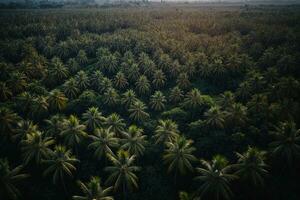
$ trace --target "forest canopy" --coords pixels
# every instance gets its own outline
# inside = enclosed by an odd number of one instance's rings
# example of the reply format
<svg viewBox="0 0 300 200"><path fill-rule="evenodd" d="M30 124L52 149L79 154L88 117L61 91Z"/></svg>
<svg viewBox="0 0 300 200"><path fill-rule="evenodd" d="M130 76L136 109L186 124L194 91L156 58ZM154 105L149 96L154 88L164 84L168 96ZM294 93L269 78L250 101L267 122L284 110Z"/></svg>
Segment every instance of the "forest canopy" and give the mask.
<svg viewBox="0 0 300 200"><path fill-rule="evenodd" d="M162 7L146 7L30 10L1 10L0 15L0 200L32 199L119 200L214 200L299 199L300 161L300 77L300 6L223 6L195 7L174 4Z"/></svg>

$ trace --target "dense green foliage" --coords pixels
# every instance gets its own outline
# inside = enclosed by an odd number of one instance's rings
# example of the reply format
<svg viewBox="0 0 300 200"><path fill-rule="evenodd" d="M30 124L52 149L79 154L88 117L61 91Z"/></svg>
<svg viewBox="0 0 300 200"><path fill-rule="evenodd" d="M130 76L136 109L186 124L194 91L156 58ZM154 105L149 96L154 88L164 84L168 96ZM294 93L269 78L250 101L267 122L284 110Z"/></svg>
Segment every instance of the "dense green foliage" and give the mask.
<svg viewBox="0 0 300 200"><path fill-rule="evenodd" d="M131 200L218 199L299 199L300 159L300 68L300 7L209 7L196 9L183 6L173 6L162 7L116 8L99 9L31 10L1 11L0 18L0 192L0 199L83 199L96 200L127 199Z"/></svg>

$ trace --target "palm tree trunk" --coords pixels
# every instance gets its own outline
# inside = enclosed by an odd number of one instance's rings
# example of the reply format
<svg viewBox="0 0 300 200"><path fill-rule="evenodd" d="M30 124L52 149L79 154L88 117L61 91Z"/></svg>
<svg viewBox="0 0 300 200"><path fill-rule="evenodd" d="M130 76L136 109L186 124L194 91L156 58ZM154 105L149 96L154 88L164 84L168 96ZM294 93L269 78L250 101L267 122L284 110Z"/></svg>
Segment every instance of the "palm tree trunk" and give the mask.
<svg viewBox="0 0 300 200"><path fill-rule="evenodd" d="M65 180L64 182L63 177L61 177L63 188L66 196L68 196L68 192L67 188L65 184Z"/></svg>
<svg viewBox="0 0 300 200"><path fill-rule="evenodd" d="M126 191L125 182L123 182L123 192L124 200L128 199L127 198Z"/></svg>

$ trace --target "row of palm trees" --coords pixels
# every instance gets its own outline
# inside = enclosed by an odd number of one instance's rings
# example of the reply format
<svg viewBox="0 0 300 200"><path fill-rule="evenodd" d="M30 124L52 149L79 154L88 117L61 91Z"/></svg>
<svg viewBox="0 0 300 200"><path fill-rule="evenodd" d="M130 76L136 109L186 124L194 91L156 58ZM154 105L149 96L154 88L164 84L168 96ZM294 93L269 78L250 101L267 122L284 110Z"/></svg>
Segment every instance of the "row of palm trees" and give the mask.
<svg viewBox="0 0 300 200"><path fill-rule="evenodd" d="M94 150L94 154L97 159L106 156L113 163L113 167L107 167L106 170L112 173L107 182L114 185L115 190L121 187L126 197L126 190L133 186L137 186L137 177L135 173L139 168L133 164L135 159L143 155L147 144L146 137L143 133L144 130L132 124L126 132L124 122L115 114L111 115L105 119L97 109L93 107L83 114L84 123L82 125L78 118L73 115L66 119L58 120L56 116L47 121L48 125L47 136L38 130L37 126L31 122L25 121L18 124L19 128L14 131L12 125L15 114L6 112L6 115L1 117L1 130L12 131L12 134L16 133L13 138L19 138L20 142L24 166L34 162L36 165L44 164L48 166L44 171L44 175L52 175L54 184L61 183L64 185L64 175L72 176L76 169L75 165L78 161L68 148L72 148L75 152L80 142L85 138L89 138L91 142L88 146L89 149ZM255 148L250 148L243 154L237 154L238 158L237 164L229 165L225 158L221 156L215 156L211 162L202 160L201 162L204 167L196 170L201 174L197 179L204 181L200 188L200 196L205 195L215 195L216 200L221 197L229 198L231 194L229 182L238 176L240 179L244 179L256 185L263 185L263 180L267 172L265 161L265 152L259 150ZM193 167L192 163L197 160L193 153L195 149L192 145L192 141L180 135L177 124L171 120L160 120L155 130L153 137L156 144L164 144L165 148L163 155L163 160L168 167L168 171L174 173L175 181L178 174L183 174L189 171L193 171ZM275 139L270 145L272 149L271 154L278 158L286 159L291 164L296 158L299 152L300 130L297 130L294 122L286 122L279 125L274 132ZM59 132L66 147L59 145L54 146L55 142L54 137L58 137L56 130ZM8 164L4 164L3 173L10 173L6 168ZM112 153L118 148L124 149L116 154ZM88 134L87 129L95 132L92 134ZM218 125L218 120L214 120L214 126ZM228 173L236 168L235 174ZM1 109L1 114L6 110ZM130 179L129 183L123 182ZM130 174L124 175L125 171ZM123 181L119 180L123 177Z"/></svg>

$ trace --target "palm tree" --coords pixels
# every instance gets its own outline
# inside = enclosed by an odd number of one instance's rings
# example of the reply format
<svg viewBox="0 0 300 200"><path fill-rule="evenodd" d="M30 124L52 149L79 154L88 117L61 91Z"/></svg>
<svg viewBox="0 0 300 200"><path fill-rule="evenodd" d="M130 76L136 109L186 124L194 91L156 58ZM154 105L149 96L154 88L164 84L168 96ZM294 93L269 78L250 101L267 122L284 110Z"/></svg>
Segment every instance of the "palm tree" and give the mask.
<svg viewBox="0 0 300 200"><path fill-rule="evenodd" d="M48 112L49 105L47 101L47 98L44 96L38 96L38 97L34 99L34 101L32 105L32 113L31 113L33 117L37 119L42 116Z"/></svg>
<svg viewBox="0 0 300 200"><path fill-rule="evenodd" d="M104 104L108 105L109 106L115 106L118 102L119 98L119 94L117 92L114 88L108 88L106 92L103 95L103 100Z"/></svg>
<svg viewBox="0 0 300 200"><path fill-rule="evenodd" d="M78 184L80 188L84 194L84 196L73 196L72 199L75 200L114 200L114 198L108 194L112 193L111 192L113 188L112 187L104 188L101 186L101 182L99 177L91 177L90 181L86 184L80 181L77 181Z"/></svg>
<svg viewBox="0 0 300 200"><path fill-rule="evenodd" d="M124 73L120 72L118 72L115 76L114 80L114 84L115 84L117 88L122 89L123 89L128 86L128 82Z"/></svg>
<svg viewBox="0 0 300 200"><path fill-rule="evenodd" d="M49 119L47 119L45 120L46 124L46 132L45 132L47 136L56 137L60 134L64 127L62 126L64 125L63 123L65 119L62 115L54 115Z"/></svg>
<svg viewBox="0 0 300 200"><path fill-rule="evenodd" d="M95 71L91 76L90 81L91 85L94 89L98 91L100 90L101 82L102 82L104 77L103 73L99 70Z"/></svg>
<svg viewBox="0 0 300 200"><path fill-rule="evenodd" d="M28 178L30 176L27 174L22 174L20 173L23 167L24 166L20 165L12 169L11 169L7 160L5 159L0 159L0 193L2 198L4 199L8 199L17 200L21 195L19 190L17 189L16 184L24 179Z"/></svg>
<svg viewBox="0 0 300 200"><path fill-rule="evenodd" d="M140 75L139 68L137 64L132 64L129 68L129 69L125 71L127 76L130 81L136 81L140 78L138 77L142 77ZM144 81L148 83L149 83L148 79L142 78L146 80L142 80L140 81Z"/></svg>
<svg viewBox="0 0 300 200"><path fill-rule="evenodd" d="M38 130L38 126L31 121L29 120L22 120L17 123L17 128L15 129L15 133L13 137L14 140L23 140L26 136L28 134L34 132Z"/></svg>
<svg viewBox="0 0 300 200"><path fill-rule="evenodd" d="M105 122L104 123L107 127L111 127L111 130L116 134L120 134L124 129L126 125L126 124L122 118L117 113L113 113L107 117Z"/></svg>
<svg viewBox="0 0 300 200"><path fill-rule="evenodd" d="M235 98L234 94L230 91L225 91L222 95L221 93L220 103L221 107L226 110L230 108L231 108L231 107L235 102Z"/></svg>
<svg viewBox="0 0 300 200"><path fill-rule="evenodd" d="M0 99L1 101L5 101L11 98L13 94L12 93L12 92L8 86L7 86L6 82L4 82L0 81Z"/></svg>
<svg viewBox="0 0 300 200"><path fill-rule="evenodd" d="M191 154L196 150L195 148L191 146L193 142L192 140L187 140L184 136L180 136L175 138L175 140L170 142L166 142L167 150L166 148L163 157L164 163L168 165L168 172L172 172L172 170L175 174L175 180L176 182L178 172L181 174L185 174L187 170L188 171L193 171L193 167L191 163L197 160L195 156Z"/></svg>
<svg viewBox="0 0 300 200"><path fill-rule="evenodd" d="M32 95L28 92L25 92L21 93L18 97L17 95L16 101L17 99L17 105L19 105L20 106L20 110L26 115L28 115L30 108L33 103L33 99L34 99Z"/></svg>
<svg viewBox="0 0 300 200"><path fill-rule="evenodd" d="M58 110L59 111L63 110L66 106L68 99L63 93L56 89L54 90L52 90L49 95L47 101L50 107L50 109L54 110Z"/></svg>
<svg viewBox="0 0 300 200"><path fill-rule="evenodd" d="M203 103L201 95L201 92L196 88L192 89L191 91L187 93L185 98L184 101L184 105L189 108L191 109L195 109L202 105Z"/></svg>
<svg viewBox="0 0 300 200"><path fill-rule="evenodd" d="M151 108L157 111L162 110L164 109L166 101L165 97L161 91L155 91L155 92L150 98L150 102Z"/></svg>
<svg viewBox="0 0 300 200"><path fill-rule="evenodd" d="M107 90L113 87L113 83L112 83L111 79L107 78L108 77L103 77L102 81L100 83L98 90L100 93L106 92Z"/></svg>
<svg viewBox="0 0 300 200"><path fill-rule="evenodd" d="M275 137L274 141L270 143L271 150L271 154L276 158L280 158L286 161L291 166L300 153L300 129L297 129L296 126L295 122L291 121L286 121L288 122L281 122L275 129L272 133Z"/></svg>
<svg viewBox="0 0 300 200"><path fill-rule="evenodd" d="M75 58L70 58L67 63L67 65L71 73L72 74L76 73L80 68L79 64L78 63Z"/></svg>
<svg viewBox="0 0 300 200"><path fill-rule="evenodd" d="M258 150L257 148L248 147L247 151L242 154L236 152L238 159L238 163L232 166L238 170L234 173L240 178L245 181L247 182L244 182L248 184L250 183L254 185L255 186L263 186L264 184L264 177L269 173L266 169L267 165L265 163L265 156L266 152Z"/></svg>
<svg viewBox="0 0 300 200"><path fill-rule="evenodd" d="M3 136L9 136L13 133L15 128L16 128L17 123L20 119L20 118L17 114L5 107L1 107L0 110L0 130L1 134L6 134Z"/></svg>
<svg viewBox="0 0 300 200"><path fill-rule="evenodd" d="M153 75L153 82L152 80L153 85L157 88L163 87L165 83L166 79L166 77L162 70L158 69L160 70L156 70Z"/></svg>
<svg viewBox="0 0 300 200"><path fill-rule="evenodd" d="M101 128L97 129L94 131L94 135L90 135L88 136L92 141L88 146L89 149L93 149L94 151L94 156L99 159L102 158L103 155L112 154L112 148L117 147L119 146L117 137L115 137L115 133L111 131L111 127L110 127L107 129Z"/></svg>
<svg viewBox="0 0 300 200"><path fill-rule="evenodd" d="M43 137L43 133L39 131L29 133L26 135L26 139L21 141L22 149L21 147L22 153L22 155L24 159L24 164L26 165L33 161L37 164L39 165L40 164L42 159L48 158L51 154L52 152L50 148L49 147L55 143L55 139L54 141L53 138L49 137Z"/></svg>
<svg viewBox="0 0 300 200"><path fill-rule="evenodd" d="M76 82L78 86L81 90L83 90L87 89L87 88L89 85L89 78L87 74L83 71L82 70L78 72L75 77Z"/></svg>
<svg viewBox="0 0 300 200"><path fill-rule="evenodd" d="M238 97L242 100L246 100L251 97L252 93L252 89L250 83L246 81L244 82L242 82L239 86L239 88L238 88L236 93Z"/></svg>
<svg viewBox="0 0 300 200"><path fill-rule="evenodd" d="M130 89L128 90L124 93L122 94L121 101L123 105L124 103L127 108L131 106L136 100L137 102L137 98L135 92L132 90Z"/></svg>
<svg viewBox="0 0 300 200"><path fill-rule="evenodd" d="M225 124L225 113L223 111L222 112L218 106L212 106L208 111L204 113L205 118L205 124L209 127L219 129L220 127L220 129L224 128Z"/></svg>
<svg viewBox="0 0 300 200"><path fill-rule="evenodd" d="M87 136L87 133L85 132L86 126L80 123L79 119L76 116L72 115L69 118L64 120L63 123L63 131L62 129L61 134L64 138L64 141L67 146L71 147L75 147L76 150L76 146L81 142L83 138Z"/></svg>
<svg viewBox="0 0 300 200"><path fill-rule="evenodd" d="M97 107L90 107L84 114L83 112L82 118L84 121L84 123L86 126L90 131L94 131L95 129L100 127L102 123L106 120L104 116L102 116L102 114L98 109Z"/></svg>
<svg viewBox="0 0 300 200"><path fill-rule="evenodd" d="M54 151L50 158L46 160L42 161L48 166L45 170L43 174L45 176L52 175L52 180L53 184L57 184L61 182L64 188L64 189L66 193L65 176L66 175L70 176L68 177L73 177L73 174L76 170L76 166L75 168L74 164L80 161L74 157L72 154L70 150L68 150L63 146L56 146Z"/></svg>
<svg viewBox="0 0 300 200"><path fill-rule="evenodd" d="M129 117L136 121L142 121L149 117L149 114L146 112L145 111L147 108L145 104L141 101L137 100L139 101L135 101L130 107L128 111L130 112L130 113Z"/></svg>
<svg viewBox="0 0 300 200"><path fill-rule="evenodd" d="M76 57L76 61L81 65L83 65L87 63L88 61L88 59L85 51L83 50L79 50L79 51Z"/></svg>
<svg viewBox="0 0 300 200"><path fill-rule="evenodd" d="M178 125L173 121L168 119L166 120L160 120L159 119L158 124L155 130L155 135L152 137L154 137L156 141L155 143L157 144L163 142L161 143L171 142L175 140L179 135Z"/></svg>
<svg viewBox="0 0 300 200"><path fill-rule="evenodd" d="M63 91L67 97L71 98L72 99L76 98L79 93L79 88L77 87L77 83L75 79L73 78L71 78L63 84Z"/></svg>
<svg viewBox="0 0 300 200"><path fill-rule="evenodd" d="M227 159L222 156L217 155L213 158L211 162L205 160L201 160L201 164L204 166L196 169L198 173L200 173L201 174L194 179L201 181L201 185L198 190L200 194L200 196L201 200L204 196L208 196L210 200L211 199L217 199L215 200L224 199L231 199L231 198L233 194L230 188L229 182L237 178L236 176L229 173L232 167L233 166L229 165Z"/></svg>
<svg viewBox="0 0 300 200"><path fill-rule="evenodd" d="M48 78L50 82L52 82L56 83L61 81L67 78L69 74L67 67L65 67L61 60L57 57L55 57L51 59L51 64L48 73Z"/></svg>
<svg viewBox="0 0 300 200"><path fill-rule="evenodd" d="M226 113L226 117L228 121L232 124L239 126L243 126L245 123L247 119L247 107L246 107L239 103L234 103L233 105L229 107L228 111Z"/></svg>
<svg viewBox="0 0 300 200"><path fill-rule="evenodd" d="M190 85L191 84L189 80L189 78L187 74L188 73L180 73L176 81L177 85L182 89L187 89Z"/></svg>
<svg viewBox="0 0 300 200"><path fill-rule="evenodd" d="M11 89L14 94L17 94L23 92L28 85L27 81L28 79L24 73L17 72L13 72L15 73L12 73L10 78L8 82L8 85ZM1 88L0 90L1 92Z"/></svg>
<svg viewBox="0 0 300 200"><path fill-rule="evenodd" d="M134 155L130 156L128 152L121 150L117 153L117 156L112 154L108 154L108 156L113 165L114 166L109 166L105 168L105 172L106 171L110 173L110 175L107 180L106 183L111 184L113 184L115 190L119 189L121 186L122 188L124 200L127 197L126 192L128 189L132 189L133 187L137 188L138 186L137 182L138 178L135 173L139 171L140 171L140 167L134 165L134 162L136 157Z"/></svg>
<svg viewBox="0 0 300 200"><path fill-rule="evenodd" d="M127 151L132 155L136 155L137 157L142 156L145 150L146 140L147 135L143 135L143 129L141 128L139 128L135 125L131 125L126 132L124 131L123 130L122 134L124 138L125 139L121 139L121 142L124 144L120 147L123 149Z"/></svg>
<svg viewBox="0 0 300 200"><path fill-rule="evenodd" d="M145 75L141 75L143 76L140 76L135 85L136 85L136 88L139 94L147 94L150 90L150 84L146 76Z"/></svg>
<svg viewBox="0 0 300 200"><path fill-rule="evenodd" d="M170 101L176 103L181 101L183 97L184 97L183 92L178 86L174 86L176 87L172 88L169 95Z"/></svg>

